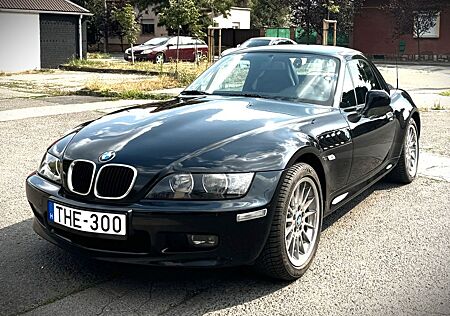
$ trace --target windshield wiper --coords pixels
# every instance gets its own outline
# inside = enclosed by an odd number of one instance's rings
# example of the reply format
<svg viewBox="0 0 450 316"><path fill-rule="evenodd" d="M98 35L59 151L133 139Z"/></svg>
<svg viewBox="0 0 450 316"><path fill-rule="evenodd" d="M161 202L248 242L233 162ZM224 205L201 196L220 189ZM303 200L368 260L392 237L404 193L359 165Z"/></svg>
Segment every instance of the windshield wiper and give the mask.
<svg viewBox="0 0 450 316"><path fill-rule="evenodd" d="M221 95L228 96L246 97L261 98L271 98L271 96L264 95L253 93L223 93L222 91Z"/></svg>
<svg viewBox="0 0 450 316"><path fill-rule="evenodd" d="M210 95L212 94L204 91L196 90L185 90L181 92L181 95Z"/></svg>

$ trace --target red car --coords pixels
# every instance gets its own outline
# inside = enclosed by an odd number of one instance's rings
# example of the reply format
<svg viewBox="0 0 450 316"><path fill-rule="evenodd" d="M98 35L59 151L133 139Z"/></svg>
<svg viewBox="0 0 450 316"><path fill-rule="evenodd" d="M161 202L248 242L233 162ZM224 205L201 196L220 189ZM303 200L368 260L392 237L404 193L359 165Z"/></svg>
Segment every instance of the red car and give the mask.
<svg viewBox="0 0 450 316"><path fill-rule="evenodd" d="M134 56L136 61L153 61L157 63L160 63L172 60L176 60L177 56L177 36L173 37L162 37L154 38L140 45L133 47ZM179 60L188 61L195 61L196 57L200 58L208 55L208 48L206 44L203 40L195 39L191 37L180 36L178 45L179 53ZM132 61L131 48L125 50L124 59L128 61Z"/></svg>

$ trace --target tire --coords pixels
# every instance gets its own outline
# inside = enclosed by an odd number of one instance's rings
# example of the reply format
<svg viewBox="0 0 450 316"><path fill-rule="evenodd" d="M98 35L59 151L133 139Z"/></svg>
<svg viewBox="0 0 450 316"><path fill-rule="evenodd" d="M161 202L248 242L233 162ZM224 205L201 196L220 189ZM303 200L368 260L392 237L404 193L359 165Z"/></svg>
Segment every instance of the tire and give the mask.
<svg viewBox="0 0 450 316"><path fill-rule="evenodd" d="M417 170L419 158L419 136L417 126L414 120L411 118L406 129L406 131L402 147L402 151L396 166L392 171L388 174L387 179L393 182L408 184L412 182L416 178L417 174ZM415 148L410 142L410 132L414 133L415 137ZM415 159L415 165L411 168L411 158L414 151Z"/></svg>
<svg viewBox="0 0 450 316"><path fill-rule="evenodd" d="M310 165L304 163L300 163L293 166L285 173L283 177L275 198L274 215L269 236L263 249L255 264L256 268L261 272L272 278L283 280L294 280L302 276L307 270L311 264L316 253L320 237L322 224L323 212L323 200L320 182L316 172ZM306 247L304 243L302 247L304 255L300 254L300 248L295 246L300 243L296 234L301 235L301 239L305 236L309 236L311 242ZM296 198L301 193L300 201L304 199L306 203L295 204ZM305 224L315 226L315 230L303 225ZM291 210L296 208L300 205L295 215ZM298 261L296 258L295 250L297 253ZM295 216L300 214L300 219ZM315 197L311 203L311 197ZM305 215L312 212L314 214Z"/></svg>
<svg viewBox="0 0 450 316"><path fill-rule="evenodd" d="M163 53L159 53L155 56L155 60L153 61L157 64L166 62L165 61L165 57Z"/></svg>

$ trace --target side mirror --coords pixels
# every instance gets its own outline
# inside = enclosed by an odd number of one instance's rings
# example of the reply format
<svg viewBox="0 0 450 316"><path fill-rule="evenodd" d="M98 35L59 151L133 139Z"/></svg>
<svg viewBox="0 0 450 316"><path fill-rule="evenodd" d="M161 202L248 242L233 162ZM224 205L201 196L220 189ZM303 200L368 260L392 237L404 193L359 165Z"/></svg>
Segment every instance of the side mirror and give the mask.
<svg viewBox="0 0 450 316"><path fill-rule="evenodd" d="M240 44L239 44L235 47L240 47L242 45Z"/></svg>
<svg viewBox="0 0 450 316"><path fill-rule="evenodd" d="M391 101L391 99L389 95L386 91L382 90L371 90L366 93L365 101L365 105L363 109L362 110L361 114L365 116L371 116L373 112L374 113L378 113L377 109L385 108L386 107L390 105Z"/></svg>

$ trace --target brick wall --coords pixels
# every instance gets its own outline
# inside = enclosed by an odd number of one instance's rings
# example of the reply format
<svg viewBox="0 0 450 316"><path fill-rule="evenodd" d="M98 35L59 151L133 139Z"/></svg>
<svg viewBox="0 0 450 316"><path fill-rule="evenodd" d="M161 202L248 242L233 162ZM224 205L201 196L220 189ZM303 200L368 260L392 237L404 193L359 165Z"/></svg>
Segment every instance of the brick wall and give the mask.
<svg viewBox="0 0 450 316"><path fill-rule="evenodd" d="M403 36L399 39L394 40L392 37L393 31L393 21L390 16L378 8L380 1L367 1L365 6L358 15L355 16L353 38L353 47L369 56L379 55L388 58L394 58L398 52L400 40L404 41L406 45L404 54L401 59L413 59L417 58L417 41L412 35ZM450 53L450 6L441 9L440 18L440 33L439 38L425 39L420 39L420 49L424 59L433 59L443 61L449 61Z"/></svg>

